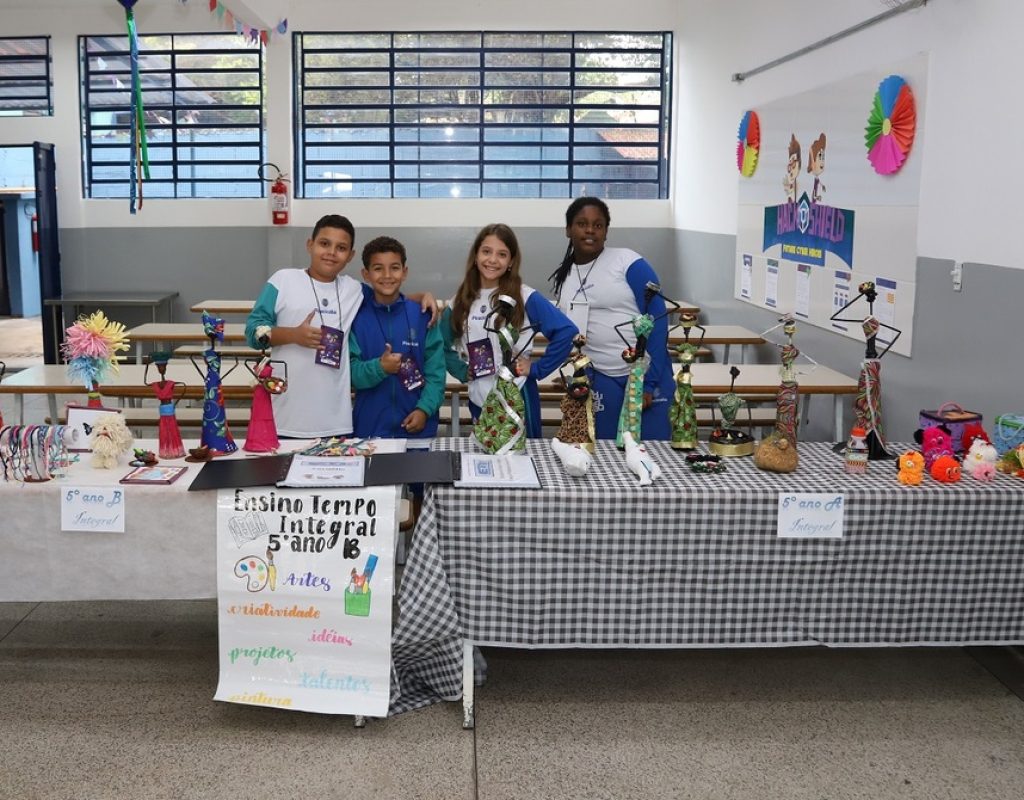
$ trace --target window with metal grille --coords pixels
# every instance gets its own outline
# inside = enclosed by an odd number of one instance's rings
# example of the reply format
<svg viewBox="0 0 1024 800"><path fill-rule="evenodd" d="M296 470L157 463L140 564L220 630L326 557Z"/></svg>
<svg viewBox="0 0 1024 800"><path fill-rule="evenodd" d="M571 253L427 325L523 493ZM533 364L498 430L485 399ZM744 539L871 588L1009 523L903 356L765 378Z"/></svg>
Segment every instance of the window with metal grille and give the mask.
<svg viewBox="0 0 1024 800"><path fill-rule="evenodd" d="M53 114L51 91L52 83L49 36L0 38L0 116L48 116Z"/></svg>
<svg viewBox="0 0 1024 800"><path fill-rule="evenodd" d="M301 33L294 33L297 197L407 197L562 198L587 194L613 198L666 198L668 193L671 33L473 32L423 33Z"/></svg>
<svg viewBox="0 0 1024 800"><path fill-rule="evenodd" d="M261 45L237 34L176 34L139 36L139 66L151 178L143 182L143 196L149 198L264 197L264 184L257 174L259 164L265 160L263 53ZM130 52L127 36L80 36L84 196L91 198L121 198L129 196L132 121Z"/></svg>

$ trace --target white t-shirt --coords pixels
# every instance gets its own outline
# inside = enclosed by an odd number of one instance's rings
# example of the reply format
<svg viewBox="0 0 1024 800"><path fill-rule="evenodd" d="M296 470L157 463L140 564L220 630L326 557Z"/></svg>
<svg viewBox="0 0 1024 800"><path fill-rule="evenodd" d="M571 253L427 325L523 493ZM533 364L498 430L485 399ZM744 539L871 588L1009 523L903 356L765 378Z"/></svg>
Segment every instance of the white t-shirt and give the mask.
<svg viewBox="0 0 1024 800"><path fill-rule="evenodd" d="M496 333L484 329L484 321L492 309L490 300L496 289L482 289L480 294L471 306L461 341L461 346L464 358L468 350L467 344L486 338L490 340L496 369L502 364L500 344ZM496 383L496 375L492 375L471 379L468 385L469 400L481 408L487 396ZM526 302L535 290L523 284L521 296L524 312L524 320L521 333L516 346L516 352L528 347L534 332L529 327L531 323L526 312Z"/></svg>
<svg viewBox="0 0 1024 800"><path fill-rule="evenodd" d="M268 282L278 290L274 309L277 326L293 327L302 323L311 311L317 311L310 324L330 326L346 332L340 354L342 363L338 369L315 363L317 350L293 344L273 345L273 358L286 361L288 369L288 390L273 397L273 409L278 432L285 436L310 438L346 434L353 432L348 345L348 335L363 298L362 284L345 275L340 275L332 282L324 283L313 279L304 269L282 269L272 275Z"/></svg>
<svg viewBox="0 0 1024 800"><path fill-rule="evenodd" d="M640 312L633 292L626 279L627 269L642 256L626 248L605 248L597 258L587 264L573 265L561 289L557 305L568 316L570 302L589 302L589 312L584 352L589 355L596 370L609 376L624 376L630 372L630 364L622 360L622 352L626 345L614 326L631 322ZM630 323L619 328L629 346L635 346L636 338Z"/></svg>

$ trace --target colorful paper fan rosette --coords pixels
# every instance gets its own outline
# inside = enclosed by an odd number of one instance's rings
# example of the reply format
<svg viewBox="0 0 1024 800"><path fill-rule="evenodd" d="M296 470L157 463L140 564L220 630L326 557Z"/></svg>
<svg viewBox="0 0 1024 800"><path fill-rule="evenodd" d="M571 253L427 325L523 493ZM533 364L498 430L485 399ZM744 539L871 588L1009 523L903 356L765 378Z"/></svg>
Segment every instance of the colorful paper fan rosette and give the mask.
<svg viewBox="0 0 1024 800"><path fill-rule="evenodd" d="M865 131L865 141L868 152L867 156L877 174L888 175L897 172L902 166L908 155L914 140L916 129L916 105L911 87L900 76L890 75L881 82L874 96L872 108Z"/></svg>
<svg viewBox="0 0 1024 800"><path fill-rule="evenodd" d="M744 113L738 131L738 139L736 152L737 162L737 168L744 177L751 177L756 170L760 145L760 128L758 114L754 111L749 110Z"/></svg>

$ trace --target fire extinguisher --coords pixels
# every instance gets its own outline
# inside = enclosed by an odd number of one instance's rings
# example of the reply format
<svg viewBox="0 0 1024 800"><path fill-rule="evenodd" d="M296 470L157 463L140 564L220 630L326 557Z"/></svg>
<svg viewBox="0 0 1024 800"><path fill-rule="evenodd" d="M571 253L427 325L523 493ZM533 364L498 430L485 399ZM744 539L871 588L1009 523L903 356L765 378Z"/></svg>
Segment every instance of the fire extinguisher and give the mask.
<svg viewBox="0 0 1024 800"><path fill-rule="evenodd" d="M270 192L272 219L273 225L288 225L290 216L290 199L287 184L289 180L286 174L281 172L277 165L267 161L258 168L258 175L263 180L271 182ZM268 167L273 168L277 176L272 178L265 175L263 170Z"/></svg>
<svg viewBox="0 0 1024 800"><path fill-rule="evenodd" d="M31 240L32 252L38 253L40 248L38 224L38 213L33 213L30 218L31 226Z"/></svg>

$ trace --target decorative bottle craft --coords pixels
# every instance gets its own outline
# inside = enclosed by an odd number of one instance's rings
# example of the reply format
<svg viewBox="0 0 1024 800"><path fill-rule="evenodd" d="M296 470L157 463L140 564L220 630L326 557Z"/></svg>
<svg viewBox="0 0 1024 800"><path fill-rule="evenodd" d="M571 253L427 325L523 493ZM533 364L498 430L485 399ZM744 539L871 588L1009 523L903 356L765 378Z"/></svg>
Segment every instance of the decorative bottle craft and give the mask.
<svg viewBox="0 0 1024 800"><path fill-rule="evenodd" d="M275 452L280 446L272 405L272 395L283 393L287 387L287 378L278 378L273 375L274 364L282 364L287 376L287 364L282 361L272 361L267 355L255 362L244 362L255 380L249 424L243 449L249 452Z"/></svg>
<svg viewBox="0 0 1024 800"><path fill-rule="evenodd" d="M787 343L780 347L781 366L780 373L781 379L776 398L776 420L774 430L762 439L755 449L754 458L755 465L763 470L780 473L794 472L798 465L797 441L796 437L798 402L798 388L794 363L800 352L792 342L797 326L792 318L787 317L783 321L783 330L787 337Z"/></svg>
<svg viewBox="0 0 1024 800"><path fill-rule="evenodd" d="M526 448L525 402L517 382L517 345L520 335L519 329L511 323L511 311L516 301L508 295L499 295L497 309L492 309L484 323L484 329L497 334L502 361L496 372L496 383L485 399L480 415L474 426L474 435L478 443L488 454L504 454L515 451L523 452Z"/></svg>
<svg viewBox="0 0 1024 800"><path fill-rule="evenodd" d="M653 316L645 313L635 317L631 323L636 339L636 344L625 349L622 354L623 360L631 365L627 380L617 429L616 444L620 449L625 447L624 433L628 431L632 436L633 441L637 443L641 442L641 427L643 407L644 380L649 363L649 359L646 353L646 341L655 326Z"/></svg>
<svg viewBox="0 0 1024 800"><path fill-rule="evenodd" d="M221 372L222 363L221 356L216 350L216 341L223 341L224 331L224 321L203 312L204 331L210 342L210 347L202 355L205 366L205 372L192 357L193 363L204 378L204 395L201 446L208 448L210 455L224 455L234 452L238 449L227 424L222 385L222 379L237 366L237 362L222 377Z"/></svg>
<svg viewBox="0 0 1024 800"><path fill-rule="evenodd" d="M681 327L684 333L684 341L676 347L682 366L675 376L675 389L673 406L670 410L670 422L672 426L671 446L676 449L691 450L697 448L698 436L696 413L696 406L693 392L691 366L696 359L700 344L690 343L690 333L695 326L700 329L702 342L705 331L703 327L697 326L695 316L690 313L684 313L681 318Z"/></svg>
<svg viewBox="0 0 1024 800"><path fill-rule="evenodd" d="M562 421L556 438L567 444L575 444L594 454L596 438L594 422L593 403L589 373L590 358L582 353L582 348L586 342L585 336L577 335L573 341L575 347L562 367L572 367L572 376L567 379L561 367L559 370L566 385L566 392L560 403Z"/></svg>
<svg viewBox="0 0 1024 800"><path fill-rule="evenodd" d="M859 426L854 426L851 430L845 453L845 471L849 474L862 474L867 471L868 459L867 431Z"/></svg>
<svg viewBox="0 0 1024 800"><path fill-rule="evenodd" d="M177 399L174 394L179 387L183 391L185 387L184 383L167 380L166 371L170 355L168 351L156 351L150 354L150 361L145 370L144 381L150 387L159 403L158 444L158 454L161 459L176 459L185 457L185 450L175 414ZM155 365L158 371L160 380L148 383L148 371L150 364Z"/></svg>

